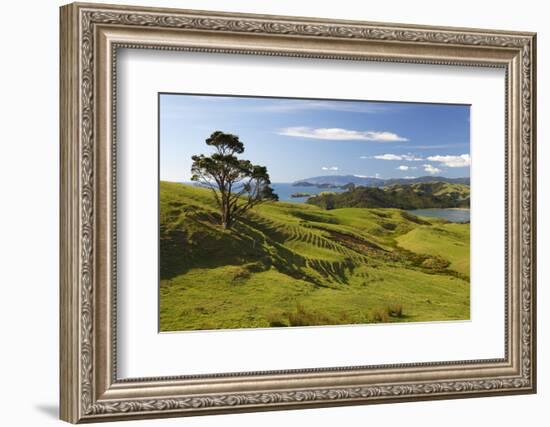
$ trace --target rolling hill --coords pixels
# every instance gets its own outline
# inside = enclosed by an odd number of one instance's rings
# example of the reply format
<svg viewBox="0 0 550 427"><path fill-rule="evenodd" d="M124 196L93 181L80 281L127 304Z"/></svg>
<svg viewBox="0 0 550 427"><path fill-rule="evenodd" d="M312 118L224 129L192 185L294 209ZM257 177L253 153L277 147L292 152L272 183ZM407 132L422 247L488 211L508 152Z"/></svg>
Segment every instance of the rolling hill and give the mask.
<svg viewBox="0 0 550 427"><path fill-rule="evenodd" d="M398 209L368 209L346 208L328 211L310 204L270 202L258 206L236 222L232 230L223 230L219 225L219 217L209 190L178 183L160 182L160 330L165 331L231 328L270 327L469 319L469 224L452 224L442 220L416 217Z"/></svg>
<svg viewBox="0 0 550 427"><path fill-rule="evenodd" d="M380 188L374 187L357 187L341 193L324 192L309 198L307 203L319 206L325 209L348 208L395 208L412 210L413 209L438 208L470 208L470 187L466 185L442 182L427 182L403 185L395 184Z"/></svg>

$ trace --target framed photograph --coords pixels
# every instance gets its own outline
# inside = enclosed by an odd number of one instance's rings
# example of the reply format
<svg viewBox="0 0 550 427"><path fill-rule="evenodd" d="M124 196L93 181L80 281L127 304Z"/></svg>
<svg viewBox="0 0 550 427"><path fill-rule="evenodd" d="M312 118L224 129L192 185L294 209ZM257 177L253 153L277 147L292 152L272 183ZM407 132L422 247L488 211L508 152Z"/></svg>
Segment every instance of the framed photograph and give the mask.
<svg viewBox="0 0 550 427"><path fill-rule="evenodd" d="M73 4L61 7L61 242L60 325L61 418L71 423L298 408L529 393L536 392L536 331L535 34L529 33L89 4Z"/></svg>

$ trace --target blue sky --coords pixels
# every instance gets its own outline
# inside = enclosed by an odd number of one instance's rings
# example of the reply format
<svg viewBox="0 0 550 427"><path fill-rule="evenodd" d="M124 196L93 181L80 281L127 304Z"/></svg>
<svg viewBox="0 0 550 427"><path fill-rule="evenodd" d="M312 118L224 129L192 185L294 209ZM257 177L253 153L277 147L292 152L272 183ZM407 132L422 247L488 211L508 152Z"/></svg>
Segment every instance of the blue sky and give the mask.
<svg viewBox="0 0 550 427"><path fill-rule="evenodd" d="M245 146L245 152L240 156L257 164L267 166L272 182L288 182L321 175L344 175L373 176L383 178L427 176L468 177L470 170L470 106L462 105L299 99L169 94L160 94L160 176L162 180L185 182L190 180L191 156L195 154L209 154L212 150L203 142L213 132L217 130L238 135Z"/></svg>

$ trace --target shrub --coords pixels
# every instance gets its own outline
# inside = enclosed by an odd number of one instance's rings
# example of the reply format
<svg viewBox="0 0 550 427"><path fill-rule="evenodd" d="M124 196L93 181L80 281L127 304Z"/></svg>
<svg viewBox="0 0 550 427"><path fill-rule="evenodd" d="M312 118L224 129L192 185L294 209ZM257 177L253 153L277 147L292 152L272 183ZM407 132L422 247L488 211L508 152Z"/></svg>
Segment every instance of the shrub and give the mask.
<svg viewBox="0 0 550 427"><path fill-rule="evenodd" d="M390 317L395 317L399 318L403 316L403 309L401 304L396 303L388 305L387 310L388 313Z"/></svg>
<svg viewBox="0 0 550 427"><path fill-rule="evenodd" d="M384 222L380 225L385 229L390 231L394 231L397 227L398 226L394 223L388 222Z"/></svg>
<svg viewBox="0 0 550 427"><path fill-rule="evenodd" d="M314 326L325 325L333 323L330 318L320 313L312 311L307 311L301 304L297 303L296 306L296 311L289 314L288 317L290 326Z"/></svg>
<svg viewBox="0 0 550 427"><path fill-rule="evenodd" d="M381 211L375 210L373 210L370 212L377 216L381 218L390 218L391 216L391 214Z"/></svg>
<svg viewBox="0 0 550 427"><path fill-rule="evenodd" d="M399 303L391 303L382 308L376 308L372 311L371 315L372 321L377 322L386 323L384 322L389 322L391 318L399 318L403 317L403 306Z"/></svg>
<svg viewBox="0 0 550 427"><path fill-rule="evenodd" d="M374 309L372 312L372 320L376 322L380 322L384 323L389 321L389 317L387 311L383 309L377 308L379 309Z"/></svg>
<svg viewBox="0 0 550 427"><path fill-rule="evenodd" d="M435 257L429 257L424 260L421 264L422 267L425 268L432 270L443 270L448 267L450 263L446 260L438 256L433 256Z"/></svg>
<svg viewBox="0 0 550 427"><path fill-rule="evenodd" d="M262 262L258 261L256 262L252 262L244 264L243 267L245 269L249 272L259 272L264 271L266 270L265 266Z"/></svg>
<svg viewBox="0 0 550 427"><path fill-rule="evenodd" d="M275 314L270 314L266 317L270 327L287 327L288 325L289 324L285 323L284 319L280 317Z"/></svg>
<svg viewBox="0 0 550 427"><path fill-rule="evenodd" d="M228 278L233 283L242 281L243 280L248 279L251 275L251 274L250 270L249 270L243 266L228 266L226 269L226 273Z"/></svg>
<svg viewBox="0 0 550 427"><path fill-rule="evenodd" d="M269 321L269 326L272 327L287 327L288 325L281 320L278 319L274 319L276 320Z"/></svg>
<svg viewBox="0 0 550 427"><path fill-rule="evenodd" d="M424 220L423 220L417 216L416 216L405 211L402 211L401 214L402 218L403 218L409 221L413 222L417 224L425 225L429 225L430 223Z"/></svg>

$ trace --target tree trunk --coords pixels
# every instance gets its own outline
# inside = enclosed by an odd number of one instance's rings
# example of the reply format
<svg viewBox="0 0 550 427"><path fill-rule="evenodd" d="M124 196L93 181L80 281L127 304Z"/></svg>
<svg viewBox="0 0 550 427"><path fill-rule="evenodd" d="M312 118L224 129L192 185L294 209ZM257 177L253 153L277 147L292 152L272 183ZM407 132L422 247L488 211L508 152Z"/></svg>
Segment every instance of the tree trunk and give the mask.
<svg viewBox="0 0 550 427"><path fill-rule="evenodd" d="M231 228L231 221L227 220L224 220L222 223L222 227L227 230Z"/></svg>
<svg viewBox="0 0 550 427"><path fill-rule="evenodd" d="M229 200L223 200L222 205L222 210L221 214L222 218L222 225L223 229L230 229L231 225L231 216L230 209Z"/></svg>
<svg viewBox="0 0 550 427"><path fill-rule="evenodd" d="M229 213L224 213L222 216L222 227L225 229L230 229L232 224L232 222Z"/></svg>

